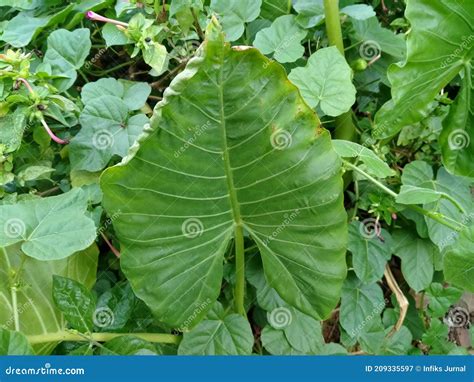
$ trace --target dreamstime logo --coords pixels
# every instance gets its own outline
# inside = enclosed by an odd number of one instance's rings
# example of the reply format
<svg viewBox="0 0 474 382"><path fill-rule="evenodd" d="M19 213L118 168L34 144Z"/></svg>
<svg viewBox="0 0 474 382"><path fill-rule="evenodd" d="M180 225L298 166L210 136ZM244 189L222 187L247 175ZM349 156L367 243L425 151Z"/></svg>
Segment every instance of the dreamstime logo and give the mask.
<svg viewBox="0 0 474 382"><path fill-rule="evenodd" d="M381 230L381 226L378 220L378 219L371 218L367 218L362 221L360 226L359 229L361 236L367 239L371 239L377 236L380 236Z"/></svg>
<svg viewBox="0 0 474 382"><path fill-rule="evenodd" d="M292 315L290 310L284 307L280 307L273 309L269 316L269 322L272 327L276 329L282 329L290 325L292 321Z"/></svg>
<svg viewBox="0 0 474 382"><path fill-rule="evenodd" d="M449 134L448 139L448 143L451 150L460 150L465 148L469 146L470 142L470 138L468 134L465 130L461 129L455 129Z"/></svg>
<svg viewBox="0 0 474 382"><path fill-rule="evenodd" d="M23 237L25 234L26 229L25 224L21 219L16 218L12 218L7 220L4 225L4 232L7 237L12 238L16 238Z"/></svg>
<svg viewBox="0 0 474 382"><path fill-rule="evenodd" d="M94 325L100 328L103 328L111 326L114 323L115 319L113 311L110 308L106 307L100 307L95 310L93 316L93 321Z"/></svg>
<svg viewBox="0 0 474 382"><path fill-rule="evenodd" d="M380 56L381 52L381 48L378 42L377 42L373 40L368 40L363 42L359 48L359 55L364 59L368 61L370 61L374 59L379 56Z"/></svg>
<svg viewBox="0 0 474 382"><path fill-rule="evenodd" d="M451 328L468 328L470 323L470 314L467 309L457 306L449 310L443 321Z"/></svg>
<svg viewBox="0 0 474 382"><path fill-rule="evenodd" d="M204 228L203 224L200 219L194 218L189 218L183 222L181 229L182 229L182 233L188 238L195 238L201 236L204 230Z"/></svg>
<svg viewBox="0 0 474 382"><path fill-rule="evenodd" d="M101 130L97 132L96 132L93 136L92 142L94 147L99 150L104 150L112 146L114 142L114 139L113 134L106 130Z"/></svg>
<svg viewBox="0 0 474 382"><path fill-rule="evenodd" d="M292 137L290 133L288 131L284 130L278 129L271 134L270 138L270 142L273 148L277 150L283 150L291 146L292 141Z"/></svg>

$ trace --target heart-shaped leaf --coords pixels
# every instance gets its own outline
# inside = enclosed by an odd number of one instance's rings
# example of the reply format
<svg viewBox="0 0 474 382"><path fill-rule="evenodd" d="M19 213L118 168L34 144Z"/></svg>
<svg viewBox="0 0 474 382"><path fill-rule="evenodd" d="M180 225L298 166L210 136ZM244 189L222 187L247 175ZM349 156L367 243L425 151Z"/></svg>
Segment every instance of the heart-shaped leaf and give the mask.
<svg viewBox="0 0 474 382"><path fill-rule="evenodd" d="M321 48L309 58L306 66L293 69L288 77L301 91L303 97L308 104L313 108L318 107L326 114L332 116L338 116L348 111L355 101L356 90L352 82L352 71L343 56L336 47Z"/></svg>
<svg viewBox="0 0 474 382"><path fill-rule="evenodd" d="M306 36L307 32L296 24L294 15L286 15L278 18L274 21L270 27L262 29L257 33L253 43L263 54L273 54L274 59L282 63L293 62L302 57L304 53L304 48L300 41Z"/></svg>
<svg viewBox="0 0 474 382"><path fill-rule="evenodd" d="M245 318L237 314L224 315L224 310L220 303L216 303L210 316L201 323L189 333L185 333L178 349L178 354L195 355L247 355L251 354L254 340L250 325Z"/></svg>
<svg viewBox="0 0 474 382"><path fill-rule="evenodd" d="M93 242L96 236L95 224L86 214L88 202L86 194L80 189L74 189L69 192L58 196L21 201L12 205L0 205L0 247L7 247L16 243L21 243L21 249L28 256L41 260L58 260L69 256L90 246Z"/></svg>
<svg viewBox="0 0 474 382"><path fill-rule="evenodd" d="M224 32L225 32L227 41L234 41L240 38L244 32L245 28L245 23L255 20L259 16L262 0L212 0L210 6L212 11L216 13L220 18Z"/></svg>
<svg viewBox="0 0 474 382"><path fill-rule="evenodd" d="M59 90L64 91L71 87L75 82L77 75L76 70L82 67L88 55L91 48L90 33L89 29L85 28L81 28L73 31L69 31L65 29L60 29L53 32L47 38L48 48L44 57L44 62L50 65L52 70L52 74L61 77L53 80L53 83Z"/></svg>
<svg viewBox="0 0 474 382"><path fill-rule="evenodd" d="M201 319L219 294L222 280L224 254L234 236L239 241L243 227L259 247L267 280L286 302L316 318L326 317L336 305L346 270L344 257L347 233L346 216L342 203L342 184L339 159L331 144L329 133L320 127L318 117L304 102L295 86L288 82L284 68L266 58L256 49L232 48L224 42L223 35L210 25L207 39L199 53L173 82L155 112L151 130L139 140L139 148L120 165L107 169L101 177L105 208L114 218L115 229L121 244L121 265L138 297L144 300L160 320L173 327L180 327L186 320L191 328Z"/></svg>
<svg viewBox="0 0 474 382"><path fill-rule="evenodd" d="M112 78L105 78L84 86L81 97L85 105L80 117L81 129L71 142L70 147L70 159L75 170L98 171L104 168L114 155L125 156L137 137L142 133L144 125L148 123L148 119L145 114L137 114L130 116L132 112L143 107L151 91L150 86L145 83L125 81L118 81Z"/></svg>

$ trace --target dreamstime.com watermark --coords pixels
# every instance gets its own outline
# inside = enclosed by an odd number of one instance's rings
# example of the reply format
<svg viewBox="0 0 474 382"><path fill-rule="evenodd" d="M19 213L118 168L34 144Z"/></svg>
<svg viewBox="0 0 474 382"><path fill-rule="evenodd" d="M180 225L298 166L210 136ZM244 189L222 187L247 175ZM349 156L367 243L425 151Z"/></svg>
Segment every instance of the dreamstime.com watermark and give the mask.
<svg viewBox="0 0 474 382"><path fill-rule="evenodd" d="M24 313L30 308L33 306L33 302L29 299L28 301L18 306L17 309L18 315L22 315ZM12 315L4 324L0 326L2 329L7 330L12 327L14 326L15 317Z"/></svg>
<svg viewBox="0 0 474 382"><path fill-rule="evenodd" d="M29 368L21 367L23 368L18 368L11 366L7 367L4 371L5 375L9 376L22 375L20 376L29 375L85 375L85 368L53 368L50 363L46 363L43 367L35 368Z"/></svg>
<svg viewBox="0 0 474 382"><path fill-rule="evenodd" d="M193 312L183 323L177 330L181 332L186 332L189 330L189 326L196 318L198 314L199 314L209 306L212 302L210 298L207 298L205 301L198 305L196 309Z"/></svg>
<svg viewBox="0 0 474 382"><path fill-rule="evenodd" d="M472 35L462 37L462 41L458 48L455 49L441 64L441 68L445 68L449 66L453 61L456 61L460 59L462 52L466 51L470 49L474 40L474 34L470 34Z"/></svg>
<svg viewBox="0 0 474 382"><path fill-rule="evenodd" d="M272 240L276 238L281 232L285 230L286 227L290 225L290 224L300 213L301 212L297 209L296 209L289 214L285 213L283 222L274 230L272 232L265 240L264 243L266 246Z"/></svg>
<svg viewBox="0 0 474 382"><path fill-rule="evenodd" d="M376 305L372 311L372 312L368 314L365 318L356 328L352 330L349 334L352 338L356 337L363 329L374 317L379 315L384 309L389 302L388 299L384 299L384 301Z"/></svg>
<svg viewBox="0 0 474 382"><path fill-rule="evenodd" d="M208 119L208 121L200 126L196 127L196 128L192 136L178 149L174 152L174 156L176 159L180 157L196 140L198 138L211 126L211 123Z"/></svg>

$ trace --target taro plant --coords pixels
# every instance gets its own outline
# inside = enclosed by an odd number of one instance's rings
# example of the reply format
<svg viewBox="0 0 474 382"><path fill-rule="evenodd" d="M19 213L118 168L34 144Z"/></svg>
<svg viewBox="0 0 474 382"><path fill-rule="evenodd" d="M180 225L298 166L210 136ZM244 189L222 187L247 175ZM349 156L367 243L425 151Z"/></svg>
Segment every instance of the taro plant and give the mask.
<svg viewBox="0 0 474 382"><path fill-rule="evenodd" d="M472 87L474 4L467 1L390 0L236 1L204 0L139 1L0 2L0 354L112 355L155 354L245 355L364 354L467 354L472 351L474 277Z"/></svg>

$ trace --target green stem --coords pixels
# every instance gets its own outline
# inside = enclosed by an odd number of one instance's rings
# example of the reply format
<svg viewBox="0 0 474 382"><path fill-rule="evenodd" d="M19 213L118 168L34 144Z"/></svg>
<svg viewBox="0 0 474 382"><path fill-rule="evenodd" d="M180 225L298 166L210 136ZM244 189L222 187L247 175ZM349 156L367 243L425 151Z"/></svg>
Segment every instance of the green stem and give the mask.
<svg viewBox="0 0 474 382"><path fill-rule="evenodd" d="M12 286L11 289L12 308L13 312L14 326L15 331L20 331L20 323L18 309L17 294L17 290L16 286Z"/></svg>
<svg viewBox="0 0 474 382"><path fill-rule="evenodd" d="M409 208L423 215L428 217L445 226L446 226L455 231L458 232L462 231L465 227L464 225L459 225L457 226L454 224L445 220L442 214L426 210L416 205L408 205ZM345 160L343 160L344 165L354 171L360 174L377 186L382 190L393 197L395 198L399 195L393 191L371 176L356 166L349 162Z"/></svg>
<svg viewBox="0 0 474 382"><path fill-rule="evenodd" d="M106 74L113 72L124 67L132 65L135 61L134 60L130 60L130 61L125 62L115 66L106 70L98 71L94 72L90 71L88 73L96 77L105 75Z"/></svg>
<svg viewBox="0 0 474 382"><path fill-rule="evenodd" d="M26 260L26 256L22 253L19 267L12 282L11 289L12 306L15 331L20 331L20 322L18 308L17 293L18 289L17 287L19 283L24 264ZM5 251L5 255L7 255L6 250Z"/></svg>
<svg viewBox="0 0 474 382"><path fill-rule="evenodd" d="M354 171L362 175L385 192L395 198L399 195L393 191L371 176L359 168L348 161L344 160L343 161L344 165Z"/></svg>
<svg viewBox="0 0 474 382"><path fill-rule="evenodd" d="M344 48L342 36L342 32L340 24L339 0L324 0L324 6L326 29L330 46L336 46L339 51L344 55Z"/></svg>
<svg viewBox="0 0 474 382"><path fill-rule="evenodd" d="M235 308L238 313L244 316L246 315L244 303L245 287L245 254L244 243L243 228L240 224L235 226L235 232L236 268L236 279L234 299L235 299Z"/></svg>
<svg viewBox="0 0 474 382"><path fill-rule="evenodd" d="M63 331L59 332L26 336L30 344L36 344L66 341L85 341L106 342L118 337L126 335L132 335L140 338L148 342L159 343L178 344L181 339L179 336L170 334L156 333L92 333L88 335L72 333L67 331Z"/></svg>
<svg viewBox="0 0 474 382"><path fill-rule="evenodd" d="M344 57L344 47L340 22L339 4L339 0L324 0L324 7L326 28L329 44L336 47ZM351 110L337 117L336 118L335 138L340 139L354 141L356 134L356 130L352 120L352 112Z"/></svg>

